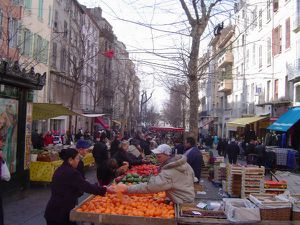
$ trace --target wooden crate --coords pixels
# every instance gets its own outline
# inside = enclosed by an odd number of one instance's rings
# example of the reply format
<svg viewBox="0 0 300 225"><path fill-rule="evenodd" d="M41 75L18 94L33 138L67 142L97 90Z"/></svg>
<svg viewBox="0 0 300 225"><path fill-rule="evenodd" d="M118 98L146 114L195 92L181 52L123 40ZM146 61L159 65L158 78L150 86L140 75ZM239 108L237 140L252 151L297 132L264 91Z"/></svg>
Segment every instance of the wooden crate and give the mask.
<svg viewBox="0 0 300 225"><path fill-rule="evenodd" d="M176 218L171 219L157 218L147 217L131 216L121 215L103 214L93 213L81 212L75 211L79 208L86 202L90 200L95 196L91 195L78 206L72 210L71 209L70 215L70 219L71 221L82 222L92 223L106 225L116 225L114 224L123 225L151 225L155 224L160 225L177 225ZM175 218L176 216L176 207L175 210Z"/></svg>

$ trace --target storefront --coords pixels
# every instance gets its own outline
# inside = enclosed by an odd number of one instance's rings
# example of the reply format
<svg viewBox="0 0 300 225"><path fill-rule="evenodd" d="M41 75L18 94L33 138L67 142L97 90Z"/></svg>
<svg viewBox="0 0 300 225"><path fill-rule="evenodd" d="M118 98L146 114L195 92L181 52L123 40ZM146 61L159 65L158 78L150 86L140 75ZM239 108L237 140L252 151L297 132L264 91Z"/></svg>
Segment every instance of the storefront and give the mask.
<svg viewBox="0 0 300 225"><path fill-rule="evenodd" d="M229 137L233 137L238 138L242 136L245 138L246 134L250 134L251 138L257 137L262 138L265 134L266 127L270 117L266 117L254 116L252 117L244 117L235 119L227 122L227 136Z"/></svg>
<svg viewBox="0 0 300 225"><path fill-rule="evenodd" d="M19 187L26 187L29 182L30 149L31 145L31 137L33 98L33 90L41 90L45 84L46 74L36 74L33 69L28 73L21 71L19 65L15 63L10 65L7 61L1 61L0 64L0 141L1 145L0 146L12 176L12 179L8 182L2 183L0 188L5 191L8 190L12 190Z"/></svg>

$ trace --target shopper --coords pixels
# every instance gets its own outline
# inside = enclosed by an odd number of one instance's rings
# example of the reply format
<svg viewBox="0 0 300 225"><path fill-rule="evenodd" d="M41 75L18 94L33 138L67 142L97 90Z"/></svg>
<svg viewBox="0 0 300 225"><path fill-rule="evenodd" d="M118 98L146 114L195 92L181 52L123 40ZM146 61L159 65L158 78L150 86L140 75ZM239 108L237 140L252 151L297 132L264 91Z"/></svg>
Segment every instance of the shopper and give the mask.
<svg viewBox="0 0 300 225"><path fill-rule="evenodd" d="M198 180L199 182L201 178L201 168L204 163L203 161L203 157L201 151L197 148L195 140L193 137L187 137L185 141L185 150L186 150L184 154L187 158L187 161L192 168L193 168L195 176Z"/></svg>
<svg viewBox="0 0 300 225"><path fill-rule="evenodd" d="M76 168L77 168L80 159L78 151L75 149L70 148L68 149L64 149L59 153L60 157L63 161L63 163L55 172L52 179L51 192L51 196L46 208L44 216L47 222L47 225L76 225L76 223L69 220L69 216L70 212L75 206L78 198L85 192L96 195L104 195L110 189L105 187L91 184L83 179L83 178Z"/></svg>
<svg viewBox="0 0 300 225"><path fill-rule="evenodd" d="M125 164L123 163L128 163L130 167L134 165L139 165L145 163L146 163L146 161L141 159L137 159L135 156L128 152L129 146L129 142L125 140L124 139L121 143L121 147L118 150L113 157L117 162L119 167L123 166Z"/></svg>
<svg viewBox="0 0 300 225"><path fill-rule="evenodd" d="M129 187L119 184L123 192L130 193L155 193L165 191L167 195L167 197L175 203L193 202L195 197L194 184L194 174L193 170L187 162L185 156L181 155L172 155L172 149L166 144L162 144L152 151L157 157L158 161L160 164L160 173L156 176L152 176L148 182L130 186Z"/></svg>
<svg viewBox="0 0 300 225"><path fill-rule="evenodd" d="M2 196L2 192L0 188L0 225L4 225L4 218L3 207ZM1 149L0 148L0 182L4 182L2 181L3 171L1 169L2 168L2 164L4 163L3 157L3 153ZM0 147L2 147L1 145Z"/></svg>
<svg viewBox="0 0 300 225"><path fill-rule="evenodd" d="M92 146L90 144L87 140L81 139L80 138L76 144L76 148L79 153L80 159L79 163L78 164L77 170L80 172L83 177L84 178L85 178L84 165L83 159L86 155L88 153L88 149Z"/></svg>
<svg viewBox="0 0 300 225"><path fill-rule="evenodd" d="M44 141L43 139L44 143L44 146L49 146L47 145L53 144L54 137L53 136L51 132L52 131L48 131L44 137Z"/></svg>
<svg viewBox="0 0 300 225"><path fill-rule="evenodd" d="M236 143L234 138L232 138L230 143L227 147L227 152L229 160L230 165L231 164L235 164L237 163L237 159L239 152L239 147L237 143Z"/></svg>

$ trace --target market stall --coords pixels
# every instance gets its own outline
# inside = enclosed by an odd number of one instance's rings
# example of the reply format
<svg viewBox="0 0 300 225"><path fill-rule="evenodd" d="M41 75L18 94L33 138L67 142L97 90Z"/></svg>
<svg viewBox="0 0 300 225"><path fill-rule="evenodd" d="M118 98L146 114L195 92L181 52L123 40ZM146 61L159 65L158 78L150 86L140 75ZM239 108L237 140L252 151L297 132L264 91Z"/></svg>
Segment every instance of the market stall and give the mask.
<svg viewBox="0 0 300 225"><path fill-rule="evenodd" d="M52 162L51 157L47 158L46 157L43 159L47 161L32 161L30 164L30 181L39 182L51 182L52 178L53 175L56 169L61 165L63 161L58 159L57 157L53 158L52 156L53 161ZM89 166L94 164L95 162L94 158L92 154L93 153L89 153L81 160L83 160L84 166Z"/></svg>

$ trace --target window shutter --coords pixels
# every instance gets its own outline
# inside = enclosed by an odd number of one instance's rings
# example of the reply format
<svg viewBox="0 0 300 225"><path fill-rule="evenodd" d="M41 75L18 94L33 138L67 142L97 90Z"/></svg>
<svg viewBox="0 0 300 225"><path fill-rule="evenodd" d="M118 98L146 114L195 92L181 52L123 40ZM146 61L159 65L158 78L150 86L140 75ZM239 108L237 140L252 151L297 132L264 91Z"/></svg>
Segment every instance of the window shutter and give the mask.
<svg viewBox="0 0 300 225"><path fill-rule="evenodd" d="M286 38L285 36L286 40L286 49L290 47L290 19L289 17L286 21Z"/></svg>
<svg viewBox="0 0 300 225"><path fill-rule="evenodd" d="M272 52L273 56L276 55L276 31L274 28L272 31Z"/></svg>

